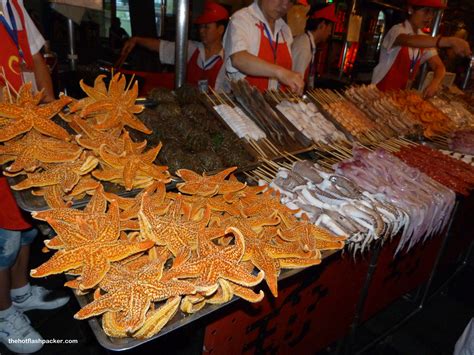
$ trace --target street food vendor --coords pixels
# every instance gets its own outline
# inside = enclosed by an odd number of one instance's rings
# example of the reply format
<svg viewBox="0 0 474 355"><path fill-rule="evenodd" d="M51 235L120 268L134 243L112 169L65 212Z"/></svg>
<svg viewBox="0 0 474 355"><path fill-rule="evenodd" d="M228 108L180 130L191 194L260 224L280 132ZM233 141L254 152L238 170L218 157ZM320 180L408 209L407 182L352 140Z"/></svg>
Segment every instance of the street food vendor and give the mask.
<svg viewBox="0 0 474 355"><path fill-rule="evenodd" d="M204 5L204 10L202 14L195 19L194 23L199 25L199 33L201 42L192 41L188 41L187 82L202 88L209 86L218 90L223 88L225 77L225 72L223 67L224 51L223 53L222 39L229 17L228 11L222 6L216 3L207 0ZM121 56L118 62L121 65L135 46L138 45L159 53L160 61L165 64L175 64L175 43L155 38L139 37L132 37L125 44L121 52Z"/></svg>
<svg viewBox="0 0 474 355"><path fill-rule="evenodd" d="M410 87L419 69L420 65L426 62L434 72L433 79L424 92L425 97L432 97L438 90L446 72L445 67L437 52L436 48L451 48L457 56L468 56L471 52L469 45L466 41L459 38L440 36L432 37L423 33L421 29L430 26L436 10L444 8L443 0L408 0L408 19L402 23L393 26L386 35L383 41L380 56L379 64L375 67L372 78L372 83L376 84L379 89L383 91L395 89L405 89Z"/></svg>
<svg viewBox="0 0 474 355"><path fill-rule="evenodd" d="M224 37L225 59L226 72L232 80L246 79L252 85L263 91L269 89L276 89L280 86L285 86L297 94L302 94L304 87L303 76L299 73L292 71L292 64L291 45L293 40L291 30L283 19L291 5L291 0L255 0L251 5L236 12L230 19L228 28Z"/></svg>
<svg viewBox="0 0 474 355"><path fill-rule="evenodd" d="M313 6L309 13L304 33L296 37L292 45L293 67L293 71L301 73L304 77L307 88L313 88L315 79L316 69L315 57L316 51L316 46L320 43L327 41L331 35L333 25L336 21L335 4L325 5L326 4Z"/></svg>

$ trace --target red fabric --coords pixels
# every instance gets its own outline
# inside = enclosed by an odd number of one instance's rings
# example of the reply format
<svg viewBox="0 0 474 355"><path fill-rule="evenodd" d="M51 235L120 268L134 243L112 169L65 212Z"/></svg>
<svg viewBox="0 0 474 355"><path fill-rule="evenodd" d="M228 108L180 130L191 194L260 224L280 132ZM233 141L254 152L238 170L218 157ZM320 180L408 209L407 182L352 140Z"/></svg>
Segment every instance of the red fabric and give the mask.
<svg viewBox="0 0 474 355"><path fill-rule="evenodd" d="M223 64L223 61L221 57L216 61L212 67L206 70L199 67L198 63L199 57L199 49L196 49L187 64L187 83L197 86L199 80L207 80L210 87L214 88L218 74Z"/></svg>
<svg viewBox="0 0 474 355"><path fill-rule="evenodd" d="M420 7L424 7L441 8L445 8L446 6L446 1L442 0L408 0L408 5Z"/></svg>
<svg viewBox="0 0 474 355"><path fill-rule="evenodd" d="M324 19L335 23L337 21L335 4L331 4L319 10L314 12L314 14L310 17L313 19Z"/></svg>
<svg viewBox="0 0 474 355"><path fill-rule="evenodd" d="M0 177L0 228L12 230L23 230L31 228L31 224L24 218L23 214L18 207L5 177ZM18 49L16 45L9 35L3 25L0 25L0 41L1 45L0 56L0 67L4 68L7 79L14 89L18 91L22 83L20 71L20 57ZM33 68L33 61L27 36L23 12L20 7L17 0L11 0L20 18L22 30L18 32L19 45L23 51L25 61L28 67Z"/></svg>
<svg viewBox="0 0 474 355"><path fill-rule="evenodd" d="M270 44L269 39L265 37L264 30L264 26L261 22L258 26L260 30L260 44L259 51L257 57L267 62L276 64L289 70L291 70L292 66L292 60L288 46L284 38L284 42L277 44L277 51L276 62L273 56L273 50ZM267 77L251 76L246 76L246 80L253 86L257 87L262 92L268 89L268 83L269 79ZM281 87L284 89L284 86Z"/></svg>
<svg viewBox="0 0 474 355"><path fill-rule="evenodd" d="M416 62L412 76L412 78L410 78L410 59L409 54L408 47L402 47L398 54L396 59L392 66L388 72L385 76L377 85L378 89L382 91L397 90L402 90L406 89L407 85L409 79L412 79L416 76L420 65L420 59ZM422 54L423 54L421 49L419 55L421 59Z"/></svg>
<svg viewBox="0 0 474 355"><path fill-rule="evenodd" d="M119 69L119 72L129 75L134 75L137 77L143 78L144 84L140 86L139 91L139 96L147 96L148 92L157 87L163 87L172 90L174 89L174 73L172 72L161 73L155 72L148 72Z"/></svg>

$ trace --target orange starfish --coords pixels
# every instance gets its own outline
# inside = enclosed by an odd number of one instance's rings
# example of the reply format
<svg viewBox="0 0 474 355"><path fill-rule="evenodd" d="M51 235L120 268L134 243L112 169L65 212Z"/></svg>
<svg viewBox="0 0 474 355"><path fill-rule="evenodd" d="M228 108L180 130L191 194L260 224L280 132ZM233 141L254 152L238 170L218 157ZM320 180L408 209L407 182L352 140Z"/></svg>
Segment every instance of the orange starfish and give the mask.
<svg viewBox="0 0 474 355"><path fill-rule="evenodd" d="M249 287L257 285L265 277L264 272L260 271L258 275L254 276L244 267L239 264L243 256L246 248L244 238L239 230L233 227L225 228L224 234L233 234L235 238L235 244L224 247L220 247L211 242L208 236L202 235L199 236L198 250L198 259L190 260L170 270L168 277L187 278L198 278L194 282L198 291L207 292L211 289L215 291L220 279L228 280L243 286Z"/></svg>
<svg viewBox="0 0 474 355"><path fill-rule="evenodd" d="M139 172L146 176L152 177L155 180L166 183L171 181L170 175L166 166L158 166L153 164L162 146L161 144L154 148L142 154L143 148L139 149L135 147L127 131L124 135L124 153L117 155L107 150L106 146L101 146L100 151L100 156L107 164L116 169L123 170L123 179L127 190L131 190L133 187L133 182Z"/></svg>
<svg viewBox="0 0 474 355"><path fill-rule="evenodd" d="M45 166L45 171L29 174L27 178L19 183L11 187L14 190L22 190L34 187L41 187L59 184L65 192L71 191L75 185L79 182L80 176L86 174L95 168L98 163L97 158L91 156L87 157L84 156L77 161Z"/></svg>
<svg viewBox="0 0 474 355"><path fill-rule="evenodd" d="M231 218L222 222L225 227L234 226L240 230L245 238L245 254L242 261L251 261L254 266L265 273L265 279L273 295L277 297L278 293L277 288L277 279L280 273L280 262L276 259L285 258L299 258L304 259L313 257L314 253L306 252L300 248L298 244L289 242L281 243L275 243L274 238L278 229L274 227L268 227L264 228L260 217L250 219L239 219ZM265 225L274 225L280 220L276 219L272 224L270 219ZM255 231L255 225L261 225L259 233Z"/></svg>
<svg viewBox="0 0 474 355"><path fill-rule="evenodd" d="M133 333L140 329L145 323L146 319L146 314L150 307L152 302L161 301L176 296L195 293L195 286L189 282L161 276L163 264L162 260L151 261L151 262L136 270L127 270L121 274L121 282L116 282L109 292L99 297L89 304L84 307L73 316L77 319L84 319L107 312L118 313L114 320L113 328L118 332ZM150 274L154 276L150 278Z"/></svg>
<svg viewBox="0 0 474 355"><path fill-rule="evenodd" d="M35 269L31 269L31 277L42 277L82 267L79 286L80 290L90 289L101 281L109 269L111 262L121 260L131 255L148 249L153 246L153 242L149 241L138 242L122 240L117 240L120 234L119 210L116 202L111 202L108 213L86 212L82 216L79 214L75 216L75 226L65 233L64 224L67 224L68 218L62 220L67 222L61 225L62 228L57 229L58 224L50 223L57 232L61 232L60 241L64 243L62 249L57 252L47 261ZM41 212L33 213L33 217L40 218ZM63 215L68 216L63 211ZM75 212L70 214L74 216Z"/></svg>
<svg viewBox="0 0 474 355"><path fill-rule="evenodd" d="M43 134L60 139L65 140L69 139L69 133L50 119L59 112L71 99L67 97L63 96L59 99L47 104L39 105L42 96L42 92L35 95L31 94L32 83L26 83L20 88L18 98L14 104L6 103L0 103L0 117L11 119L2 128L0 132L0 142L7 141L19 135L34 129Z"/></svg>
<svg viewBox="0 0 474 355"><path fill-rule="evenodd" d="M204 233L209 219L209 212L204 216L201 221L195 221L189 218L190 213L186 205L182 204L183 200L181 195L177 195L175 201L165 204L164 199L161 192L158 198L147 191L145 191L142 198L142 202L139 214L139 219L141 230L145 238L152 240L159 245L165 245L177 257L182 257L187 260L191 255L191 252L197 248L197 239L199 234ZM182 215L186 212L186 216Z"/></svg>
<svg viewBox="0 0 474 355"><path fill-rule="evenodd" d="M83 91L89 96L85 98L77 101L70 105L70 110L72 113L77 112L81 110L86 106L100 100L107 98L107 88L104 82L105 75L98 75L94 81L94 87L91 87L84 83L84 81L80 79L80 86Z"/></svg>
<svg viewBox="0 0 474 355"><path fill-rule="evenodd" d="M246 185L237 181L225 180L225 179L229 174L237 169L237 167L232 167L215 174L217 175L207 176L204 172L202 176L190 170L184 169L179 169L175 173L185 181L182 183L178 183L177 187L181 192L193 195L208 196L212 196L216 194L222 194L231 193L243 189Z"/></svg>
<svg viewBox="0 0 474 355"><path fill-rule="evenodd" d="M300 210L293 210L284 205L280 201L280 194L278 191L276 192L272 189L268 189L262 194L257 195L249 197L252 199L248 204L243 210L243 214L246 216L270 216L276 213L281 220L285 225L293 225L295 219L294 214Z"/></svg>
<svg viewBox="0 0 474 355"><path fill-rule="evenodd" d="M31 172L38 168L43 163L55 163L73 161L80 157L82 148L74 144L44 136L32 129L23 137L5 143L4 145L0 146L0 164L15 160L10 166L6 168L7 171L13 173L23 170Z"/></svg>
<svg viewBox="0 0 474 355"><path fill-rule="evenodd" d="M104 86L101 84L97 87L92 88L82 83L82 87L91 100L82 103L78 106L82 107L81 116L86 117L90 115L97 115L96 118L97 123L95 127L102 130L110 129L116 127L121 127L128 126L142 132L148 134L153 133L134 115L143 111L144 107L140 105L134 105L138 95L138 84L136 81L130 90L126 89L126 78L117 72L110 81L108 91L104 94ZM103 82L102 78L96 78L96 84ZM76 110L78 108L72 107Z"/></svg>
<svg viewBox="0 0 474 355"><path fill-rule="evenodd" d="M72 120L73 125L81 130L82 133L75 136L76 142L81 146L91 150L98 154L101 146L104 145L113 152L119 154L123 153L124 145L123 140L119 138L122 130L120 127L114 129L109 131L101 131L94 128L86 121L77 117ZM146 140L142 144L146 145Z"/></svg>
<svg viewBox="0 0 474 355"><path fill-rule="evenodd" d="M339 237L335 236L324 229L315 225L310 222L305 214L304 214L301 221L297 221L289 227L283 227L278 230L278 234L284 241L298 241L303 250L307 251L332 250L338 250L344 248L346 237Z"/></svg>

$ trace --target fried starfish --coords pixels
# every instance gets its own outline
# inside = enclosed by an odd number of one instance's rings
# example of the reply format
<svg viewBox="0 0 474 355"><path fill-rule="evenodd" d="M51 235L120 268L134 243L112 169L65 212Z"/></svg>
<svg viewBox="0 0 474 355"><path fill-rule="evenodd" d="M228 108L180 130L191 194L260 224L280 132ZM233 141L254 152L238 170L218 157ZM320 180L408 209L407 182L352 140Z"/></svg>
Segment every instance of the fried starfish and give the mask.
<svg viewBox="0 0 474 355"><path fill-rule="evenodd" d="M145 324L146 318L146 314L153 302L165 300L171 297L188 294L192 294L196 292L195 286L191 282L161 276L163 264L161 260L157 260L151 262L136 270L131 272L124 272L122 275L122 280L115 285L108 293L99 297L89 304L84 307L73 316L77 319L83 319L109 312L117 313L112 327L116 333L133 333L138 330Z"/></svg>
<svg viewBox="0 0 474 355"><path fill-rule="evenodd" d="M210 197L208 196L190 195L192 196L184 195L184 201L190 205L191 211L191 218L195 218L200 215L207 207L212 211L221 212L225 212L232 216L240 216L240 210L234 205L225 201L223 197L219 195Z"/></svg>
<svg viewBox="0 0 474 355"><path fill-rule="evenodd" d="M166 183L170 182L171 178L166 166L158 166L153 164L162 146L161 144L154 148L149 150L145 153L142 153L143 148L136 148L127 131L123 136L124 142L124 152L119 155L113 153L104 146L100 147L100 156L104 161L104 162L112 167L123 171L122 176L127 190L131 190L133 187L133 183L139 172L146 176L152 177L154 180Z"/></svg>
<svg viewBox="0 0 474 355"><path fill-rule="evenodd" d="M276 298L278 294L277 287L277 279L280 273L280 264L278 259L293 258L302 259L313 258L315 253L306 252L300 248L299 244L294 242L275 243L275 239L277 228L273 227L264 227L264 225L277 225L278 219L272 223L271 218L264 224L260 217L248 219L239 219L231 218L222 222L225 227L234 226L240 230L244 236L245 240L245 254L242 261L251 261L254 266L265 273L265 278L270 290ZM256 228L259 224L260 228Z"/></svg>
<svg viewBox="0 0 474 355"><path fill-rule="evenodd" d="M125 183L123 177L124 172L123 169L117 168L113 168L102 162L102 169L92 171L92 176L99 180L104 181L108 181L125 187ZM150 186L154 181L152 177L148 176L144 176L139 172L138 172L132 183L132 189L144 188Z"/></svg>
<svg viewBox="0 0 474 355"><path fill-rule="evenodd" d="M278 230L278 234L284 241L298 241L300 245L305 251L328 250L338 250L344 247L346 238L344 237L335 236L324 229L312 224L308 219L305 213L300 221L296 221L289 227L283 227Z"/></svg>
<svg viewBox="0 0 474 355"><path fill-rule="evenodd" d="M91 100L82 103L77 106L73 106L74 111L82 107L81 117L86 117L90 115L94 115L97 122L95 128L103 130L111 129L115 127L121 127L128 126L142 132L148 134L153 133L134 115L143 111L144 107L140 105L134 105L138 95L138 84L136 80L131 89L126 89L126 78L117 72L110 81L108 91L104 92L103 78L97 78L93 88L88 86L81 82L81 86Z"/></svg>
<svg viewBox="0 0 474 355"><path fill-rule="evenodd" d="M123 140L119 138L122 130L118 127L109 131L101 131L94 128L84 120L76 117L72 121L73 125L79 128L83 132L75 136L75 139L78 144L83 147L91 150L98 154L101 146L104 145L113 152L120 155L124 149L124 145ZM146 141L143 141L144 145L146 145Z"/></svg>
<svg viewBox="0 0 474 355"><path fill-rule="evenodd" d="M271 189L267 189L263 194L256 195L251 197L251 200L247 207L243 208L243 214L250 217L253 216L270 216L276 213L280 218L283 224L288 225L293 225L295 219L294 214L300 210L293 210L284 205L280 201L280 193L275 191Z"/></svg>
<svg viewBox="0 0 474 355"><path fill-rule="evenodd" d="M29 173L27 178L19 183L11 187L14 190L22 190L34 187L41 187L59 184L64 191L67 192L71 191L79 181L81 176L86 174L93 170L97 166L98 162L97 158L91 156L87 157L83 156L82 158L74 162L70 162L47 166L44 171L30 174Z"/></svg>
<svg viewBox="0 0 474 355"><path fill-rule="evenodd" d="M82 148L74 144L44 136L34 130L30 130L26 135L21 138L9 141L0 147L0 160L1 164L15 160L10 166L6 168L7 171L13 173L23 170L31 172L38 168L43 163L56 163L74 161L81 155Z"/></svg>
<svg viewBox="0 0 474 355"><path fill-rule="evenodd" d="M212 290L216 291L219 279L224 279L246 287L251 287L257 285L265 276L263 271L260 271L258 275L254 276L249 270L240 264L246 248L244 238L239 230L233 227L225 228L224 234L232 234L235 238L234 244L224 247L220 247L214 244L208 236L202 234L199 236L198 251L198 259L190 260L170 270L167 277L186 278L197 278L194 282L198 291L208 294Z"/></svg>
<svg viewBox="0 0 474 355"><path fill-rule="evenodd" d="M159 245L165 245L176 257L180 256L187 260L191 255L191 252L197 248L197 242L199 234L203 233L207 225L210 215L208 212L200 221L195 221L189 218L190 213L183 201L182 196L178 194L174 202L165 203L164 195L165 197L164 187L160 187L157 194L152 195L149 191L145 191L142 198L142 202L139 214L139 219L141 230L145 238L152 240Z"/></svg>
<svg viewBox="0 0 474 355"><path fill-rule="evenodd" d="M204 172L202 176L190 170L184 169L179 169L175 173L185 181L182 183L178 183L177 186L180 192L192 195L208 196L212 196L216 194L223 194L235 192L243 189L246 185L237 181L229 180L224 180L229 174L237 169L237 167L232 167L215 174L217 175L207 176Z"/></svg>
<svg viewBox="0 0 474 355"><path fill-rule="evenodd" d="M122 240L118 240L120 233L119 210L116 202L111 202L108 213L86 212L82 216L73 214L63 220L71 226L68 231L64 224L58 229L58 224L50 223L60 237L60 241L64 243L62 249L57 252L47 261L36 269L32 269L30 275L36 278L64 272L82 267L80 278L79 289L84 290L94 287L101 281L109 269L111 262L121 260L131 255L148 249L153 246L153 242L149 241L138 242ZM33 213L33 217L40 219L42 212ZM67 217L67 213L62 214ZM51 220L46 219L49 223Z"/></svg>
<svg viewBox="0 0 474 355"><path fill-rule="evenodd" d="M27 132L33 129L48 136L54 137L59 139L66 140L70 138L68 132L50 120L51 118L59 112L71 99L67 97L63 96L59 99L47 104L39 105L43 93L33 95L31 92L32 87L31 83L26 83L20 88L18 97L15 103L0 103L0 117L11 119L4 125L0 131L0 142L7 141L19 135Z"/></svg>
<svg viewBox="0 0 474 355"><path fill-rule="evenodd" d="M70 106L70 111L73 113L80 111L86 106L100 100L107 98L107 88L104 82L105 75L98 75L94 81L94 87L90 87L81 80L79 84L80 84L81 89L89 96L78 101L73 102Z"/></svg>

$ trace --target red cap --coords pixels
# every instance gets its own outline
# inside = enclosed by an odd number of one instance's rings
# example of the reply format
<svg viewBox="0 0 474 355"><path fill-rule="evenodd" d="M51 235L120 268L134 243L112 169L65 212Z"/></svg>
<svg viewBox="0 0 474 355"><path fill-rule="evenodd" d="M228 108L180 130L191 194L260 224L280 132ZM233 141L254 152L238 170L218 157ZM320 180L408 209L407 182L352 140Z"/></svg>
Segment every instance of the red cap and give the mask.
<svg viewBox="0 0 474 355"><path fill-rule="evenodd" d="M297 0L296 3L304 6L309 6L308 1L306 0Z"/></svg>
<svg viewBox="0 0 474 355"><path fill-rule="evenodd" d="M314 12L310 18L315 19L324 19L332 22L336 22L337 20L336 13L335 15L336 9L335 4L331 4L319 10Z"/></svg>
<svg viewBox="0 0 474 355"><path fill-rule="evenodd" d="M446 1L444 0L408 0L408 5L420 7L443 8L447 7L446 6Z"/></svg>
<svg viewBox="0 0 474 355"><path fill-rule="evenodd" d="M222 6L216 3L210 1L206 1L204 5L204 11L200 16L195 19L194 24L205 24L219 21L223 20L227 20L229 17L228 11Z"/></svg>

